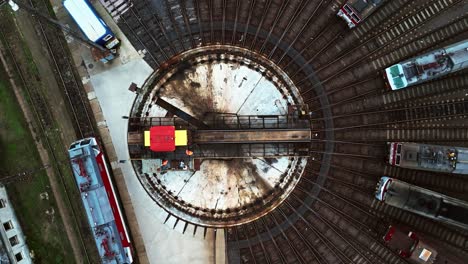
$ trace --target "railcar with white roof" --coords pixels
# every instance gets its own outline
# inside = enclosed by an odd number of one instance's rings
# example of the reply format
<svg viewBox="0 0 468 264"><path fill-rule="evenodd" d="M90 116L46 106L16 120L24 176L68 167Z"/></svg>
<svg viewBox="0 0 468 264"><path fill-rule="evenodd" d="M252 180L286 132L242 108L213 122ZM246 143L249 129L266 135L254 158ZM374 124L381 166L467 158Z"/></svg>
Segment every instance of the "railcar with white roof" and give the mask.
<svg viewBox="0 0 468 264"><path fill-rule="evenodd" d="M116 49L120 42L115 36L109 27L102 19L98 14L92 5L88 0L64 0L63 5L68 12L79 27L85 36L91 41L97 44L110 50Z"/></svg>

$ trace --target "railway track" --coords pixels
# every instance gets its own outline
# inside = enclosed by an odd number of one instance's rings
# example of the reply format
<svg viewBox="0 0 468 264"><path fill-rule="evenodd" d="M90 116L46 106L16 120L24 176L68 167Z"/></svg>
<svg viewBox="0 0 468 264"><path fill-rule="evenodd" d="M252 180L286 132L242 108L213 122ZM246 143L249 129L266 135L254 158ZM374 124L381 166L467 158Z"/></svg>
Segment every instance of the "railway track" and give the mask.
<svg viewBox="0 0 468 264"><path fill-rule="evenodd" d="M466 179L433 174L423 179L421 173L385 165L386 141L445 142L449 144L462 144L468 135L466 124L466 103L457 98L467 81L464 73L459 73L396 92L387 91L380 72L389 65L466 37L467 28L466 15L459 14L440 23L440 17L466 6L465 2L457 0L410 1L406 0L388 1L362 24L350 31L336 15L336 10L346 1L211 0L176 1L163 0L158 8L147 1L138 2L128 11L120 16L119 24L137 49L146 52L145 60L155 68L175 60L180 53L195 47L215 44L240 46L256 52L282 67L294 81L314 115L312 151L306 170L296 188L278 208L260 219L239 226L227 228L226 239L229 260L233 263L408 263L384 245L381 238L390 224L403 224L423 234L436 236L441 233L440 243L445 243L460 253L466 251L463 231L457 235L455 229L378 204L373 197L374 189L379 177L386 174L461 197L465 191ZM155 178L148 183L156 192L159 187ZM329 170L323 173L327 165Z"/></svg>
<svg viewBox="0 0 468 264"><path fill-rule="evenodd" d="M389 1L385 2L385 5L378 9L373 16L367 18L367 21L360 26L351 34L347 37L357 38L357 40L362 42L371 37L382 32L386 26L392 25L395 21L400 21L404 18L410 15L409 10L413 9L419 4L418 1L399 0L397 1Z"/></svg>
<svg viewBox="0 0 468 264"><path fill-rule="evenodd" d="M389 88L385 88L382 82L376 82L382 89L362 88L362 85L346 84L340 87L335 83L331 85L336 88L329 88L328 94L333 106L363 98L367 100L366 104L378 108L378 104L374 105L367 103L368 101L380 102L380 99L374 99L383 93L394 98L400 102L406 99L400 95L404 94L408 97L410 93L414 97L435 94L443 92L447 92L455 90L454 85L442 85L432 82L418 86L414 89L404 89L401 91L387 92ZM453 21L449 24L443 27L438 28L425 34L416 39L412 39L413 42L408 42L412 49L406 47L398 49L389 53L391 55L384 55L372 62L374 67L377 72L381 72L383 65L389 65L403 59L405 55L397 55L400 50L406 54L413 49L418 50L419 43L426 43L424 42L437 43L443 40L459 34L465 31L468 26L466 16ZM312 105L317 105L318 97L313 97L308 100ZM375 80L377 77L370 77L370 80ZM452 78L443 78L448 82ZM313 110L319 110L320 108L316 106ZM367 98L373 96L373 100ZM351 97L348 93L352 93Z"/></svg>
<svg viewBox="0 0 468 264"><path fill-rule="evenodd" d="M302 93L306 95L312 91L315 86L326 84L327 93L335 90L342 86L356 81L356 75L362 78L368 78L371 73L380 72L385 67L402 60L412 54L423 49L434 49L432 45L438 45L441 40L455 37L466 30L468 26L465 19L462 18L438 30L435 30L424 35L410 43L399 46L398 45L392 45L392 51L387 50L385 54L378 58L371 57L384 47L395 43L393 42L388 42L383 46L378 47L373 50L364 52L358 52L351 57L344 59L345 55L339 58L340 64L328 64L331 68L327 70L330 74L324 74L321 79L321 83L316 83ZM297 85L303 86L310 76L308 74L298 81ZM313 100L317 101L315 96L307 100L308 103L314 103ZM366 63L370 57L370 63ZM318 76L322 76L319 72ZM341 78L336 77L341 76Z"/></svg>
<svg viewBox="0 0 468 264"><path fill-rule="evenodd" d="M56 74L55 76L58 84L60 85L64 92L71 113L75 124L75 128L78 138L83 138L95 135L94 125L95 123L94 118L91 113L90 107L82 85L81 80L77 75L75 68L68 50L66 48L66 43L60 30L51 27L51 26L43 21L37 20L39 29L43 37L44 42L53 64ZM29 4L43 14L48 14L54 17L54 14L50 14L49 3L43 0L39 1L35 1L29 0Z"/></svg>
<svg viewBox="0 0 468 264"><path fill-rule="evenodd" d="M334 116L334 122L336 126L333 131L351 129L355 128L376 127L385 126L393 128L398 128L409 123L416 128L419 125L437 122L439 125L442 121L460 118L463 119L467 116L468 104L463 98L450 100L427 101L417 104L417 103L398 105L394 105L395 108L383 109L381 110L373 109L373 111L365 111ZM324 119L322 118L312 119L313 122L318 122ZM322 132L323 129L313 130L311 132ZM385 118L381 117L385 114Z"/></svg>
<svg viewBox="0 0 468 264"><path fill-rule="evenodd" d="M66 172L64 172L60 165L64 162L59 157L57 152L64 151L63 145L56 143L62 143L56 139L60 139L59 131L55 130L54 119L50 110L50 106L42 91L40 90L39 85L31 85L29 80L26 76L26 70L18 63L12 46L8 44L9 40L6 36L4 31L0 29L0 37L6 41L6 49L11 63L24 89L31 104L31 109L33 112L37 121L37 125L41 136L41 141L48 153L51 160L51 165L58 176L61 185L63 185L66 204L70 211L72 219L72 223L67 223L80 227L81 217L80 212L73 208L72 198L70 192L65 183ZM91 234L84 234L83 229L79 228L77 233L79 237L78 238L84 258L87 263L91 263L91 259L85 244L86 240L85 239L86 235L91 236ZM62 217L66 217L63 213Z"/></svg>
<svg viewBox="0 0 468 264"><path fill-rule="evenodd" d="M421 232L428 234L436 234L441 240L454 246L458 248L466 249L467 245L467 238L466 232L459 232L459 230L455 230L445 226L442 226L438 224L402 210L389 206L385 205L381 203L374 202L371 207L375 210L376 214L384 214L390 216L395 219L400 219L398 220L406 225L414 226L412 225L419 223L424 222L424 225L417 225L416 229Z"/></svg>
<svg viewBox="0 0 468 264"><path fill-rule="evenodd" d="M468 80L463 70L459 73L455 73L448 77L439 79L435 81L421 84L411 89L405 89L397 91L391 91L382 84L378 77L370 79L360 83L360 86L369 86L373 85L375 88L367 94L353 91L354 86L346 86L336 92L345 92L344 90L348 89L349 96L344 96L335 92L328 94L332 97L336 96L340 98L335 101L330 105L334 107L334 113L339 115L346 113L351 113L374 110L386 105L392 106L395 104L399 104L410 101L423 101L427 99L422 100L419 98L427 98L433 100L442 97L450 96L451 94L460 93L464 88ZM383 87L375 90L376 86ZM457 98L454 94L452 97Z"/></svg>
<svg viewBox="0 0 468 264"><path fill-rule="evenodd" d="M418 34L417 37L412 36L403 42L396 45L391 45L391 49L383 49L382 47L390 46L390 42L383 46L367 51L356 60L351 57L345 61L340 61L340 65L346 65L340 69L332 69L333 75L324 77L321 84L331 81L326 85L327 95L335 95L330 97L331 100L341 102L346 101L350 101L350 96L345 93L344 96L337 96L336 94L345 90L345 86L350 86L356 81L354 75L359 71L360 79L373 77L368 76L370 71L377 72L381 72L383 68L394 63L402 60L408 57L408 54L418 51L423 47L427 50L434 49L434 47L428 48L431 45L438 45L442 40L453 38L466 31L467 25L465 17L461 17L453 21L446 25L438 27L423 34ZM352 87L354 94L354 98L358 99L365 96L376 95L385 91L382 83L378 85L383 88L379 90L373 90L370 88L360 88ZM307 98L307 101L312 104L314 110L320 107L318 100L318 96ZM303 83L307 80L308 76L303 76L299 83ZM304 93L308 94L314 86L319 85L315 83ZM362 62L370 58L372 64L364 63L361 67ZM357 54L363 54L363 52L357 52ZM341 79L336 77L341 75ZM370 56L374 53L374 56Z"/></svg>
<svg viewBox="0 0 468 264"><path fill-rule="evenodd" d="M401 8L399 12L404 12L405 16L393 21L393 23L384 23L370 32L367 32L364 38L360 38L358 44L350 47L340 47L341 53L339 50L325 54L325 58L319 55L314 63L316 71L319 72L333 65L338 61L344 62L348 65L347 61L353 62L364 54L365 58L373 54L376 48L383 49L389 46L393 48L396 43L402 36L406 36L410 33L414 33L426 23L443 11L461 2L461 1L452 0L446 1L442 0L432 0L422 6L416 7L409 13L403 11L412 7ZM383 11L386 7L382 7ZM412 2L417 4L417 1ZM334 54L334 56L329 54Z"/></svg>
<svg viewBox="0 0 468 264"><path fill-rule="evenodd" d="M65 162L58 157L68 156L65 146L61 144L61 140L60 132L55 127L55 123L53 115L50 109L51 105L37 86L28 84L27 79L17 62L12 51L10 51L10 56L20 77L23 86L26 89L40 127L42 136L46 147L52 159L52 163L64 189L65 200L70 211L73 220L73 224L77 226L77 233L83 253L84 260L88 263L93 263L96 253L92 243L93 239L86 222L81 221L85 217L80 204L71 201L79 201L74 184L71 188L67 183L68 173L62 166ZM50 57L50 63L55 72L55 78L63 93L62 95L66 102L72 119L77 138L83 138L91 136L96 136L94 126L95 122L86 96L80 79L77 73L68 50L65 48L67 45L61 31L53 27L41 20L37 19L37 31L40 35L45 49ZM48 14L54 17L49 8L50 3L42 0L32 1L27 2L43 14Z"/></svg>
<svg viewBox="0 0 468 264"><path fill-rule="evenodd" d="M58 83L62 88L75 124L75 130L78 138L95 137L99 137L95 130L95 121L87 97L84 93L84 89L80 78L77 73L69 51L65 48L67 44L60 30L51 26L43 21L37 20L39 29L48 53L51 59L53 68L55 68L55 77ZM72 212L75 224L79 227L78 231L79 237L85 256L85 260L89 263L93 262L96 255L95 249L93 243L94 239L91 234L87 223L84 221L85 217L81 204L71 201L79 201L79 195L74 184L71 188L64 179L66 172L61 172L60 176L70 208ZM31 6L44 14L48 14L55 19L55 14L51 11L49 2L44 0L36 0L38 1L28 0ZM61 149L56 148L52 151L62 151L67 153L67 148L62 145Z"/></svg>

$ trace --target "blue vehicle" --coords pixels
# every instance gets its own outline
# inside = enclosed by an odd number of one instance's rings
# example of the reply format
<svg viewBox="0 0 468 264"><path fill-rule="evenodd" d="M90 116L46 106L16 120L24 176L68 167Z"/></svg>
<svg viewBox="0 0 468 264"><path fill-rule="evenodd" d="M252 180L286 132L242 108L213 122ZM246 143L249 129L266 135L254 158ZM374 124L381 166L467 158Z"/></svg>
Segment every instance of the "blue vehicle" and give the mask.
<svg viewBox="0 0 468 264"><path fill-rule="evenodd" d="M96 11L88 0L64 0L63 5L72 17L86 37L91 41L97 44L110 50L115 48L119 45L120 41L116 38L114 34L108 26L100 17Z"/></svg>

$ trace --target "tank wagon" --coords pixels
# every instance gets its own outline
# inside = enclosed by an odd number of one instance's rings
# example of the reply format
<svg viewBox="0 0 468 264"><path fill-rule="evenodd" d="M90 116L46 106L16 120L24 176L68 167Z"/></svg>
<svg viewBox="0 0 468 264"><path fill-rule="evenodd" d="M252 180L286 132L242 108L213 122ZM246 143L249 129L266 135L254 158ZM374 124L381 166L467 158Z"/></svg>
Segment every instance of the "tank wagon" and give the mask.
<svg viewBox="0 0 468 264"><path fill-rule="evenodd" d="M381 0L349 0L341 7L337 14L337 15L345 20L349 28L354 28L366 18L380 6L384 2Z"/></svg>
<svg viewBox="0 0 468 264"><path fill-rule="evenodd" d="M433 145L405 142L389 142L389 158L388 160L389 164L405 168L447 173L468 174L468 148L448 146Z"/></svg>
<svg viewBox="0 0 468 264"><path fill-rule="evenodd" d="M457 199L429 190L389 177L383 176L378 184L375 198L389 205L441 222L449 224L468 230L468 203L464 201Z"/></svg>
<svg viewBox="0 0 468 264"><path fill-rule="evenodd" d="M393 90L397 90L428 81L468 67L468 40L465 40L446 47L435 50L416 57L414 57L389 67L385 69L384 76L389 87Z"/></svg>

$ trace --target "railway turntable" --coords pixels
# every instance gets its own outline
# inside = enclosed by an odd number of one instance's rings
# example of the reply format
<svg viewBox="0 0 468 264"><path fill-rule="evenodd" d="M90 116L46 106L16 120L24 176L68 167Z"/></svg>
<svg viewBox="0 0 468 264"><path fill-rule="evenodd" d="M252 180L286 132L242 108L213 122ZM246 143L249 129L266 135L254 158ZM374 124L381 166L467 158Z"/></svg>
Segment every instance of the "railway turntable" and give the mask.
<svg viewBox="0 0 468 264"><path fill-rule="evenodd" d="M128 140L131 159L142 159L155 158L164 159L171 155L175 157L184 155L193 158L217 158L278 157L301 156L307 157L309 147L307 143L311 141L310 123L304 106L290 106L288 115L270 115L250 116L228 115L218 114L214 115L208 126L201 129L178 117L166 118L162 117L140 118L130 118Z"/></svg>
<svg viewBox="0 0 468 264"><path fill-rule="evenodd" d="M230 47L217 53L210 49L206 52L202 49L184 54L165 69L155 73L141 89L128 120L128 149L135 171L148 194L163 208L178 219L198 225L209 227L223 227L237 225L254 220L266 214L280 204L294 188L305 168L310 151L312 137L310 114L299 93L286 74L262 58L246 57L245 50Z"/></svg>

